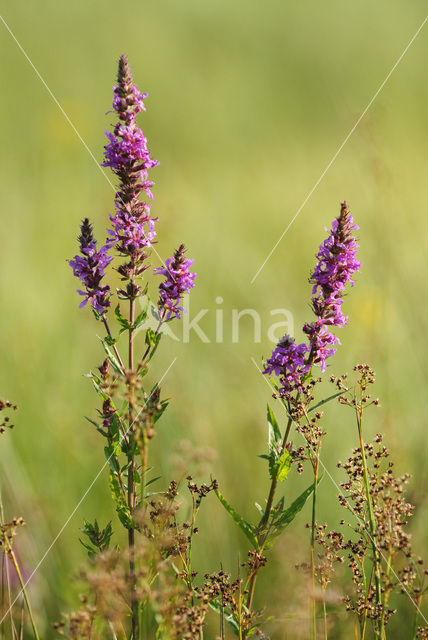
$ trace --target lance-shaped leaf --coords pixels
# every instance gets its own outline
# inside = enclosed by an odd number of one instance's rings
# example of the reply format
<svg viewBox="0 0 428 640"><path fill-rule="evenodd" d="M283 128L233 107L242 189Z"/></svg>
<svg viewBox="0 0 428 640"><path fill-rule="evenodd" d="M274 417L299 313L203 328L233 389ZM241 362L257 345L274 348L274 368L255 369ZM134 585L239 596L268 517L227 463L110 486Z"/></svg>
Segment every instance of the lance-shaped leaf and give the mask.
<svg viewBox="0 0 428 640"><path fill-rule="evenodd" d="M317 409L327 403L336 398L340 395L343 394L343 390L338 392L322 400L313 406L311 406L308 410L308 412L311 412Z"/></svg>
<svg viewBox="0 0 428 640"><path fill-rule="evenodd" d="M129 322L122 314L120 309L120 305L118 304L115 309L115 315L116 319L120 325L121 327L121 331L129 330L133 328L132 327Z"/></svg>
<svg viewBox="0 0 428 640"><path fill-rule="evenodd" d="M215 492L217 496L221 503L248 538L254 548L258 548L258 541L253 526L242 518L236 511L227 501L221 493L217 489Z"/></svg>
<svg viewBox="0 0 428 640"><path fill-rule="evenodd" d="M288 508L275 510L272 520L272 527L265 544L265 549L269 549L272 545L275 539L294 519L303 508L307 500L314 490L314 482L309 487L302 492L292 503ZM318 484L321 480L322 476L318 480ZM283 506L281 502L278 506Z"/></svg>
<svg viewBox="0 0 428 640"><path fill-rule="evenodd" d="M85 416L85 419L89 422L96 427L97 431L107 438L108 436L108 432L99 425L96 421L91 418L87 416Z"/></svg>
<svg viewBox="0 0 428 640"><path fill-rule="evenodd" d="M149 298L147 297L146 301L142 310L136 317L133 325L133 329L136 330L137 329L143 324L147 317L149 304L150 302Z"/></svg>
<svg viewBox="0 0 428 640"><path fill-rule="evenodd" d="M88 537L92 545L90 545L81 539L79 539L81 543L88 552L89 557L93 557L98 553L107 550L109 547L111 537L113 533L111 523L110 521L104 529L100 529L97 520L93 524L85 520L84 523L82 530L81 528L82 533Z"/></svg>
<svg viewBox="0 0 428 640"><path fill-rule="evenodd" d="M123 371L119 362L116 357L110 349L105 339L100 338L102 344L108 359L114 370L119 374L123 374Z"/></svg>
<svg viewBox="0 0 428 640"><path fill-rule="evenodd" d="M267 415L269 434L269 438L268 440L269 446L274 445L280 444L282 441L282 437L280 429L277 421L272 411L271 407L267 403Z"/></svg>
<svg viewBox="0 0 428 640"><path fill-rule="evenodd" d="M274 468L276 477L279 482L283 482L287 476L290 470L291 466L291 456L287 448L278 458L275 462Z"/></svg>
<svg viewBox="0 0 428 640"><path fill-rule="evenodd" d="M157 333L150 328L146 331L146 335L145 342L149 346L151 350L147 358L146 362L150 361L154 355L157 349L163 333Z"/></svg>
<svg viewBox="0 0 428 640"><path fill-rule="evenodd" d="M123 495L119 480L115 472L110 474L109 480L112 496L116 505L116 509L119 519L124 527L128 529L135 526L135 523L133 521L130 510L127 504Z"/></svg>

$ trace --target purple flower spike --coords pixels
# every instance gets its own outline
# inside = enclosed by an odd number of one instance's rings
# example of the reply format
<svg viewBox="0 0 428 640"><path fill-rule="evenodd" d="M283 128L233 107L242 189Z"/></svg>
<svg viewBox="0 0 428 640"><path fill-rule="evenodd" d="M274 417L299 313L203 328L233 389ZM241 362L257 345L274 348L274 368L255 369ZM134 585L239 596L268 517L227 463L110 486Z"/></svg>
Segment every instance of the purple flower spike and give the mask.
<svg viewBox="0 0 428 640"><path fill-rule="evenodd" d="M144 101L148 94L139 92L133 81L126 56L122 55L119 61L117 85L113 89L113 107L119 119L112 132L105 132L109 141L105 148L105 161L102 166L110 167L119 179L119 189L116 194L114 215L110 216L112 227L109 231L109 244L116 247L120 254L126 258L127 262L119 267L119 273L126 279L135 281L124 294L134 298L139 292L135 279L147 268L142 264L147 257L147 251L152 245L156 238L155 225L156 218L150 218L150 204L139 199L143 192L150 200L154 199L151 189L155 183L149 179L148 171L160 163L151 158L146 137L136 123L136 115L145 108Z"/></svg>
<svg viewBox="0 0 428 640"><path fill-rule="evenodd" d="M343 315L342 308L344 292L347 282L354 284L353 275L361 266L356 257L358 245L352 231L359 228L354 222L345 201L341 206L340 216L332 222L332 228L328 237L319 248L316 267L310 277L310 282L313 286L312 293L312 306L316 319L313 323L303 325L303 332L308 336L308 343L296 345L293 338L287 335L282 338L267 361L263 373L269 375L275 374L279 379L278 392L281 397L286 397L295 391L301 391L307 375L314 364L319 365L323 373L326 368L326 360L336 353L336 345L340 344L339 339L330 331L330 327L342 327L347 324L347 318Z"/></svg>
<svg viewBox="0 0 428 640"><path fill-rule="evenodd" d="M302 330L308 335L310 344L310 360L315 364L319 364L323 372L326 367L326 359L336 352L334 345L340 341L329 331L328 327L344 327L347 323L347 318L342 314L343 295L347 283L355 284L351 276L362 267L356 257L358 245L352 232L359 228L354 222L345 201L341 206L341 211L339 217L333 221L330 234L320 247L317 256L318 261L309 281L313 284L312 297L312 306L317 319L314 323L306 324Z"/></svg>
<svg viewBox="0 0 428 640"><path fill-rule="evenodd" d="M76 255L69 263L73 270L74 275L85 285L85 291L79 290L78 293L85 297L79 307L85 306L89 300L94 309L100 314L104 314L107 309L110 305L110 287L107 285L101 286L101 281L105 274L104 270L108 266L112 259L107 253L107 245L102 247L98 252L96 242L93 236L92 226L87 218L82 221L81 228L81 233L78 239L79 240L81 255Z"/></svg>
<svg viewBox="0 0 428 640"><path fill-rule="evenodd" d="M183 307L179 306L182 297L184 293L188 293L194 286L194 280L197 274L189 272L194 260L185 258L185 247L182 243L172 257L166 260L166 267L161 267L154 270L155 273L165 276L165 281L159 285L159 292L160 296L158 304L159 314L161 319L167 321L173 317L180 318L180 312L184 311Z"/></svg>
<svg viewBox="0 0 428 640"><path fill-rule="evenodd" d="M295 390L301 390L301 386L306 373L310 370L310 366L306 362L306 357L309 351L308 346L304 343L296 345L294 340L290 335L286 335L280 339L277 346L272 353L271 357L267 360L265 369L263 373L270 376L274 373L279 379L279 394L282 398Z"/></svg>

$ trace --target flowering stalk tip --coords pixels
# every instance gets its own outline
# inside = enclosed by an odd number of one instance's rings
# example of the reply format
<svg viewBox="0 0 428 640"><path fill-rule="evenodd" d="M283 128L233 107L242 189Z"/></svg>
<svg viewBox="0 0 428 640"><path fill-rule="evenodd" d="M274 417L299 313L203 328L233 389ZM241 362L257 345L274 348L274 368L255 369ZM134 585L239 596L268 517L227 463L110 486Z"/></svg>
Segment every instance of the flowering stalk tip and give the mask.
<svg viewBox="0 0 428 640"><path fill-rule="evenodd" d="M105 269L110 263L112 259L107 253L108 247L107 245L102 246L100 250L97 250L96 242L93 235L93 230L88 218L86 218L82 221L81 228L81 232L78 238L81 255L76 255L69 263L73 270L74 275L86 286L84 291L79 289L78 293L85 297L79 306L82 307L90 301L94 309L101 315L105 313L110 304L110 286L100 284L105 274Z"/></svg>
<svg viewBox="0 0 428 640"><path fill-rule="evenodd" d="M348 324L348 319L343 315L342 307L345 288L348 282L354 286L353 274L360 269L361 265L356 258L358 245L352 232L359 228L353 221L347 203L343 201L338 218L333 221L329 237L320 245L317 257L317 264L308 281L313 285L312 294L312 307L316 318L315 322L304 325L303 331L308 335L313 363L320 365L322 371L326 370L326 359L336 353L335 345L340 343L339 339L329 331L329 327L342 327Z"/></svg>
<svg viewBox="0 0 428 640"><path fill-rule="evenodd" d="M167 321L174 316L180 319L180 312L184 311L183 307L179 306L184 293L188 293L190 289L194 287L195 273L190 272L190 268L194 261L185 257L185 247L182 243L172 257L168 258L164 267L157 268L153 271L160 275L164 275L165 279L159 286L159 292L160 296L158 304L159 315L161 319Z"/></svg>
<svg viewBox="0 0 428 640"><path fill-rule="evenodd" d="M328 237L320 246L317 255L317 263L308 281L313 285L311 299L312 309L316 317L314 321L303 326L303 330L309 342L297 345L289 335L282 338L266 363L265 374L278 376L280 381L279 394L283 397L295 390L300 390L306 375L314 364L319 365L323 373L326 368L326 360L336 353L336 345L340 343L339 339L330 331L330 327L344 327L348 322L342 311L343 297L347 283L354 284L353 275L361 266L356 257L358 246L353 233L359 227L354 223L347 204L343 201L338 218L333 221Z"/></svg>
<svg viewBox="0 0 428 640"><path fill-rule="evenodd" d="M148 94L139 91L133 81L126 56L122 55L119 60L117 85L113 87L113 108L118 117L118 121L112 132L105 131L109 141L104 152L105 160L102 166L110 167L119 179L119 186L115 200L115 213L109 217L113 225L109 232L109 242L126 260L118 269L124 280L134 281L146 268L143 264L148 256L147 252L155 240L155 219L151 217L151 206L149 202L141 200L141 193L145 194L148 200L154 199L151 188L155 183L149 179L149 170L160 163L151 158L146 137L136 123L136 116L145 108L144 101ZM133 283L125 293L131 298L139 294Z"/></svg>

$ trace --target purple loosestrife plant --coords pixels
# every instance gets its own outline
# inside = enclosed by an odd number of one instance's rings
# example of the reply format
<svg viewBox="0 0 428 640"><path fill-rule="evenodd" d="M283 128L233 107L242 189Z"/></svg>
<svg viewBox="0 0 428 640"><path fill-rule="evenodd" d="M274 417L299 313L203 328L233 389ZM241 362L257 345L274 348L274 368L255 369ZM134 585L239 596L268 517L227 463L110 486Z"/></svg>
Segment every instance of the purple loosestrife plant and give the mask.
<svg viewBox="0 0 428 640"><path fill-rule="evenodd" d="M316 266L310 277L312 288L312 307L316 320L302 328L308 340L298 345L291 336L286 335L280 340L265 364L264 374L277 380L273 384L276 392L273 398L279 398L288 416L284 434L268 404L267 413L269 432L269 452L260 456L267 459L270 479L270 487L265 506L259 506L261 517L258 525L252 525L242 519L218 491L217 495L222 503L249 538L254 548L246 564L247 576L244 582L245 605L247 612L252 612L256 581L259 569L266 563L265 551L271 547L277 537L303 507L307 499L312 495L312 518L310 552L312 557L310 565L313 588L315 584L315 571L314 554L316 531L316 522L315 518L321 444L324 432L319 423L323 414L316 408L339 394L314 404L314 390L320 379L312 377L315 364L324 372L326 368L326 359L335 354L338 338L329 330L333 327L341 327L348 323L342 312L343 297L347 283L353 284L353 275L361 267L356 258L357 245L353 232L357 229L346 203L342 203L339 216L333 223L328 237L319 248ZM298 472L303 471L304 460L310 460L313 472L313 483L287 507L283 497L275 505L275 500L278 484L286 479L293 462L297 463ZM305 447L294 448L289 441L292 424L305 439ZM314 599L311 606L311 637L316 638L317 613ZM242 634L244 639L250 634L250 630Z"/></svg>
<svg viewBox="0 0 428 640"><path fill-rule="evenodd" d="M109 483L120 521L128 533L129 591L127 606L130 613L129 629L132 640L140 638L139 617L143 606L137 590L138 570L135 548L137 536L143 533L140 523L148 507L149 495L146 487L155 480L148 479L148 446L155 433L155 427L168 403L162 399L159 383L146 387L147 376L152 359L161 338L160 328L164 322L180 317L180 300L194 285L195 273L190 273L191 259L186 258L183 244L165 266L155 270L166 278L160 286L159 323L157 330L147 329L144 345L136 345L137 332L146 320L149 306L148 291L149 260L150 250L156 238L155 219L151 215L152 188L154 184L148 172L159 164L150 157L147 140L137 123L137 117L145 108L146 94L139 91L133 81L126 56L120 56L117 83L113 88L113 113L119 118L112 131L106 133L108 139L103 166L111 168L119 183L106 244L98 251L89 219L83 221L79 238L81 254L69 261L75 275L86 288L78 292L85 297L81 306L90 301L96 318L103 322L107 335L101 341L107 357L97 370L90 374L101 402L98 420L89 419L106 441L105 453L110 469ZM110 522L104 530L96 522L92 525L86 521L83 532L89 541L86 546L90 555L107 551L113 534ZM112 262L123 282L118 291L114 317L117 323L117 332L110 328L111 303L114 297L109 285L105 284L106 270ZM121 355L121 337L125 333L127 357ZM137 312L137 301L142 299L141 311ZM150 536L150 529L145 524L144 533ZM127 304L127 311L122 311L121 303Z"/></svg>

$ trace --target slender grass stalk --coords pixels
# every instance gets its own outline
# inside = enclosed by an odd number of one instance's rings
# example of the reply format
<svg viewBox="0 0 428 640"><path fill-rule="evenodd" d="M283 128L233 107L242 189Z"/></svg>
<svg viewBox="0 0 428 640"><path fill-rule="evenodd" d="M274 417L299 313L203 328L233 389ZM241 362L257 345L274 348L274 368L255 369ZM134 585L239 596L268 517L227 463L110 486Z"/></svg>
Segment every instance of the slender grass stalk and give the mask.
<svg viewBox="0 0 428 640"><path fill-rule="evenodd" d="M311 604L312 613L311 636L314 640L316 640L317 634L317 614L315 596L315 538L316 516L316 511L317 489L319 469L319 456L321 443L319 443L315 456L313 467L314 477L314 487L312 495L312 509L311 532L310 548L311 566L312 591Z"/></svg>
<svg viewBox="0 0 428 640"><path fill-rule="evenodd" d="M418 627L418 623L419 613L422 597L422 588L416 598L416 602L415 613L413 622L412 639L410 640L415 640L417 639Z"/></svg>
<svg viewBox="0 0 428 640"><path fill-rule="evenodd" d="M323 611L324 631L324 640L328 640L328 626L327 613L326 606L325 593L323 593L323 599L322 603Z"/></svg>
<svg viewBox="0 0 428 640"><path fill-rule="evenodd" d="M383 600L383 606L380 624L380 632L382 640L386 640L385 619L385 615L389 600L390 595L392 590L388 587L385 592ZM385 574L386 582L388 582L391 569L391 565L392 557L391 552L389 552L387 560L387 566L386 564Z"/></svg>
<svg viewBox="0 0 428 640"><path fill-rule="evenodd" d="M23 580L19 565L17 561L16 556L11 546L7 535L5 535L4 540L6 544L6 552L10 559L13 565L20 584L21 589L29 615L30 621L32 627L35 640L40 640L32 610L25 584Z"/></svg>
<svg viewBox="0 0 428 640"><path fill-rule="evenodd" d="M243 634L242 623L242 608L243 602L242 595L241 584L239 584L238 608L238 612L239 618L238 617L239 632L239 640L245 640L246 635L245 637Z"/></svg>
<svg viewBox="0 0 428 640"><path fill-rule="evenodd" d="M9 613L11 630L13 638L17 638L17 632L14 624L12 608L11 603L12 603L11 592L10 573L6 553L3 553L2 582L2 612L4 603L3 598L3 568L6 575L7 588L8 598L8 611ZM0 493L0 510L1 522L5 521L4 520L3 503ZM2 639L4 636L3 631L3 627L1 626L0 630L2 634Z"/></svg>
<svg viewBox="0 0 428 640"><path fill-rule="evenodd" d="M361 561L361 572L363 580L364 589L366 594L364 613L362 623L360 619L360 630L361 640L364 640L366 631L367 623L367 605L369 593L371 589L372 582L373 578L374 568L373 566L368 587L367 586L366 575L364 567L364 557Z"/></svg>
<svg viewBox="0 0 428 640"><path fill-rule="evenodd" d="M372 500L370 492L370 487L365 450L362 434L362 415L363 413L362 402L358 405L356 402L356 415L362 462L363 468L363 479L366 495L368 509L370 532L370 536L373 555L376 599L376 604L377 606L382 604L382 599L379 555L375 540L376 534L376 523L373 508ZM379 628L375 628L375 637L381 639L381 633Z"/></svg>

